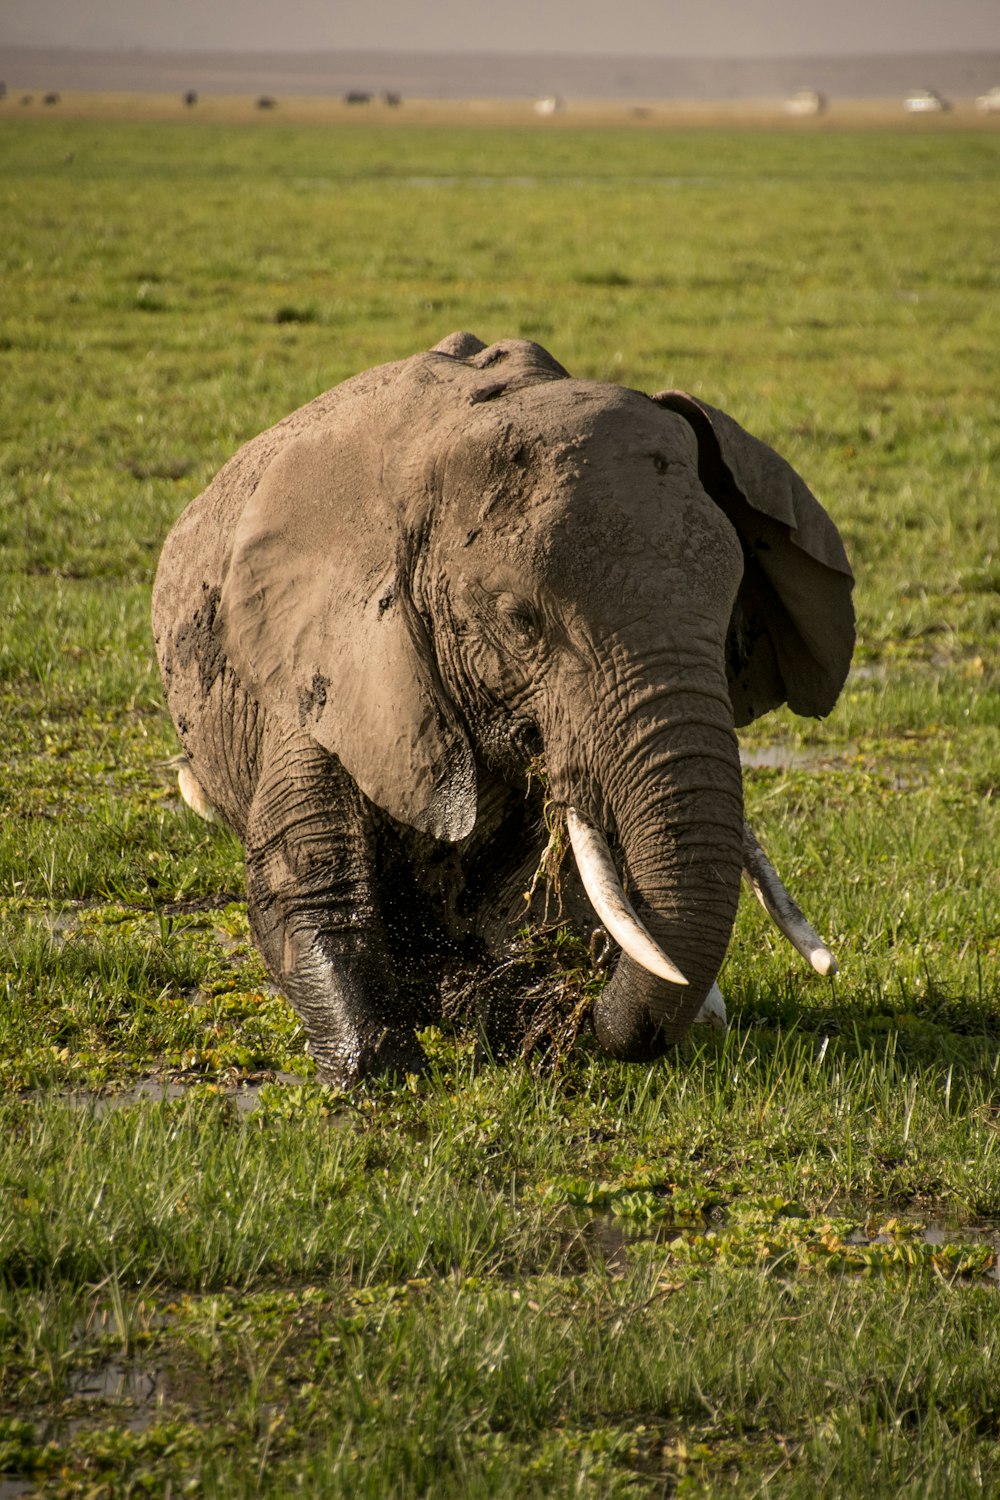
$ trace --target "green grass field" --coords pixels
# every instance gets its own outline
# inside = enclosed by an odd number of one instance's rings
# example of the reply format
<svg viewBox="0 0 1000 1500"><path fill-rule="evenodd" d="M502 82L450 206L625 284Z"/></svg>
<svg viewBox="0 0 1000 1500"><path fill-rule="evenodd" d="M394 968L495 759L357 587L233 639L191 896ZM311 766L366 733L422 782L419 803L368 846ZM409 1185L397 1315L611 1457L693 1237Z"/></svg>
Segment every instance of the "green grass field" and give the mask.
<svg viewBox="0 0 1000 1500"><path fill-rule="evenodd" d="M1000 511L997 415L1000 135L994 131L713 131L274 126L14 117L0 117L0 431L0 995L0 1496L643 1496L969 1496L1000 1491ZM428 1033L429 1078L345 1099L315 1084L296 1019L268 989L246 931L239 844L181 809L166 762L178 749L162 702L147 620L150 583L167 528L240 442L355 370L427 347L455 328L541 340L577 375L698 392L786 453L837 518L855 565L860 636L855 668L838 709L823 723L774 714L745 737L747 806L760 837L842 964L836 982L814 977L746 898L721 980L733 1023L649 1070L612 1064L583 1040L559 1065L474 1069L471 1038Z"/></svg>

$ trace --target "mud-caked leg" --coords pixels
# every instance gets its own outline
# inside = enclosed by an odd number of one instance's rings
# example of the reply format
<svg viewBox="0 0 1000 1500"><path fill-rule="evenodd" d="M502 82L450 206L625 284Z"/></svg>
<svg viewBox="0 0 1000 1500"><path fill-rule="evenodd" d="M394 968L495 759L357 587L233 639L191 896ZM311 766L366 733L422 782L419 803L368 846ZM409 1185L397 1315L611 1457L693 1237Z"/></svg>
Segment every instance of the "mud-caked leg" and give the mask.
<svg viewBox="0 0 1000 1500"><path fill-rule="evenodd" d="M246 832L248 909L252 933L276 982L303 1021L322 1079L345 1087L371 1074L418 1071L422 1057L397 992L387 949L376 888L374 839L366 803L338 762L308 736L271 722Z"/></svg>

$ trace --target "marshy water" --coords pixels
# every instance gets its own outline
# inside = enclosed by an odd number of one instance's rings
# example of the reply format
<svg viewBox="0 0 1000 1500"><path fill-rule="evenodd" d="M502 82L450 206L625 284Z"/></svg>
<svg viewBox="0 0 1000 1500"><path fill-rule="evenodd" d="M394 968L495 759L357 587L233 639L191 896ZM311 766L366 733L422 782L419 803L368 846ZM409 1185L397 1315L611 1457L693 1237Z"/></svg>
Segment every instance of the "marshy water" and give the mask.
<svg viewBox="0 0 1000 1500"><path fill-rule="evenodd" d="M783 744L775 744L752 748L740 747L740 761L743 769L771 769L788 771L803 770L816 771L844 769L857 752L857 747L850 743L833 751L826 747L797 748Z"/></svg>
<svg viewBox="0 0 1000 1500"><path fill-rule="evenodd" d="M849 1247L891 1246L899 1239L942 1250L949 1246L985 1248L992 1252L992 1261L984 1267L981 1279L1000 1287L1000 1221L963 1224L952 1216L931 1214L900 1215L893 1222L900 1226L896 1233L885 1227L890 1221L884 1218L878 1227L857 1226L844 1236L844 1244ZM612 1213L598 1211L574 1233L609 1270L622 1272L628 1265L630 1252L638 1246L651 1243L671 1245L691 1235L708 1236L725 1231L725 1212L700 1217L700 1221L653 1221L646 1224L629 1223Z"/></svg>

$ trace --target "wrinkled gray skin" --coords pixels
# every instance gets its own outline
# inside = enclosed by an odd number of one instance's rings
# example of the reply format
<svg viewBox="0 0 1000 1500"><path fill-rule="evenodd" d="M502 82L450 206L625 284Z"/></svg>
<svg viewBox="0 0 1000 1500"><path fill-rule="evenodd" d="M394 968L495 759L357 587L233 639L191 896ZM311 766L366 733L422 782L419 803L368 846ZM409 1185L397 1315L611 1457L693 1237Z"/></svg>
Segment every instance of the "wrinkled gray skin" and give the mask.
<svg viewBox="0 0 1000 1500"><path fill-rule="evenodd" d="M431 352L363 373L318 398L242 448L177 523L164 546L153 599L154 628L168 702L193 770L215 808L245 843L251 929L275 980L301 1016L322 1076L342 1084L420 1064L413 1028L427 1020L412 978L495 970L524 910L523 895L545 842L537 780L529 790L528 765L543 753L552 797L604 831L638 915L690 982L673 986L620 957L592 1018L600 1045L619 1058L651 1060L687 1030L723 961L734 917L741 871L742 792L735 728L784 701L801 714L828 713L845 678L854 641L850 570L834 525L788 464L722 414L678 392L651 397L614 385L574 380L538 345L512 340L486 348L469 334L454 334ZM504 1005L482 1019L502 1042Z"/></svg>

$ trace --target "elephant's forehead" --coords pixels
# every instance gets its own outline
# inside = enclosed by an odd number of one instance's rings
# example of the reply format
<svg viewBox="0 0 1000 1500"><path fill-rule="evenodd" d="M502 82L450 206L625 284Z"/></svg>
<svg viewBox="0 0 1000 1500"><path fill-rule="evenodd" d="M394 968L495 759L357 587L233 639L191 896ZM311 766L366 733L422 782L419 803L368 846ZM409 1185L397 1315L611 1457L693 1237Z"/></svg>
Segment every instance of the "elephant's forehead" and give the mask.
<svg viewBox="0 0 1000 1500"><path fill-rule="evenodd" d="M527 576L574 597L596 586L617 591L641 589L646 575L664 580L666 570L690 577L700 572L705 552L714 545L716 533L730 533L729 524L701 487L694 471L686 468L671 476L652 475L632 485L619 473L614 482L592 474L574 479L517 513L507 511L486 549L519 565Z"/></svg>
<svg viewBox="0 0 1000 1500"><path fill-rule="evenodd" d="M671 525L670 513L685 496L697 490L697 438L682 417L660 408L640 393L613 386L563 380L524 391L483 411L473 411L448 446L441 480L446 508L467 523L513 542L562 529L586 526L596 545L604 545L610 534L622 548L631 525L637 547L656 523Z"/></svg>
<svg viewBox="0 0 1000 1500"><path fill-rule="evenodd" d="M567 444L575 447L596 442L617 447L638 439L670 441L669 432L681 433L687 424L670 424L663 421L664 412L643 393L607 383L566 379L540 382L472 403L479 420L469 426L470 434L481 427L487 431L512 426L525 438L531 438L543 445Z"/></svg>
<svg viewBox="0 0 1000 1500"><path fill-rule="evenodd" d="M495 581L502 575L525 586L547 588L568 599L584 596L600 585L621 597L663 587L667 573L694 578L716 545L715 531L728 531L727 523L698 482L696 438L684 419L663 410L635 391L566 380L542 393L525 392L523 401L500 404L467 427L448 461L445 511L456 521L451 538L459 573Z"/></svg>
<svg viewBox="0 0 1000 1500"><path fill-rule="evenodd" d="M557 502L579 511L589 504L607 505L616 495L624 504L653 470L697 472L696 436L682 417L658 407L642 393L612 385L563 379L532 386L493 400L479 402L454 417L441 445L442 486L447 499L463 508L476 507L480 517L508 509L515 512Z"/></svg>

